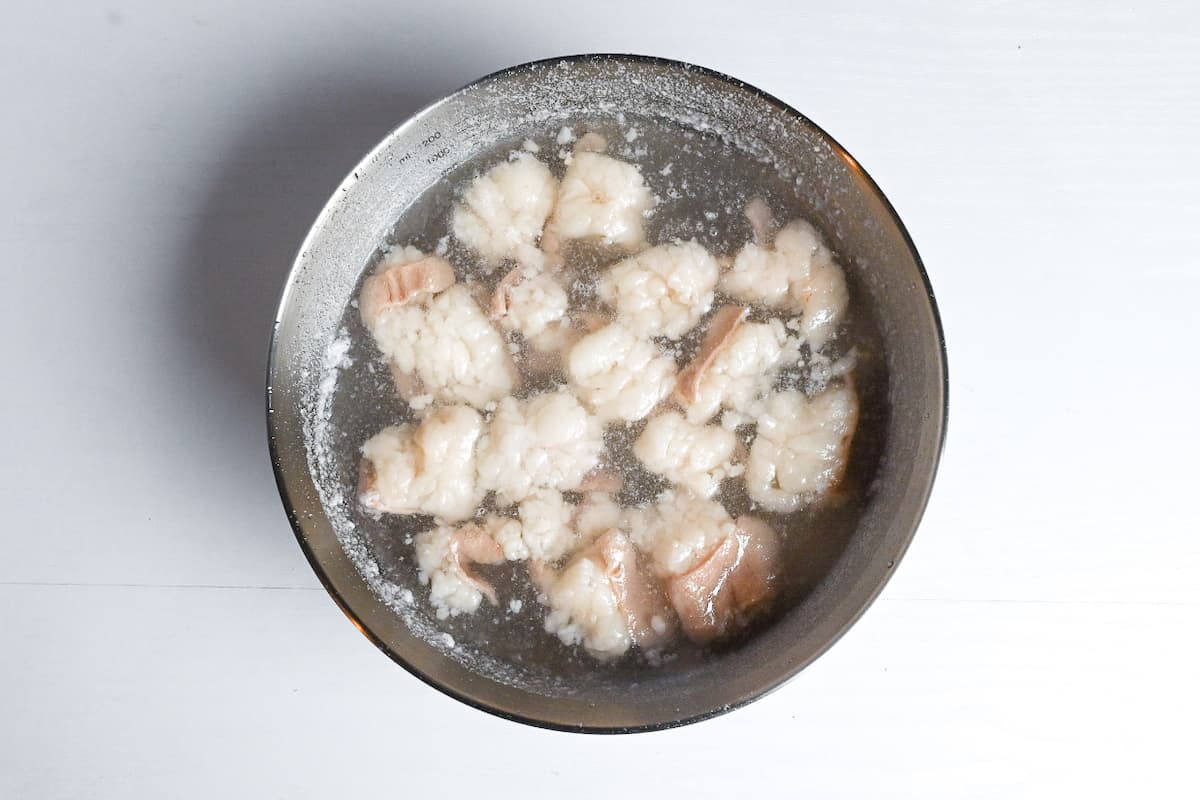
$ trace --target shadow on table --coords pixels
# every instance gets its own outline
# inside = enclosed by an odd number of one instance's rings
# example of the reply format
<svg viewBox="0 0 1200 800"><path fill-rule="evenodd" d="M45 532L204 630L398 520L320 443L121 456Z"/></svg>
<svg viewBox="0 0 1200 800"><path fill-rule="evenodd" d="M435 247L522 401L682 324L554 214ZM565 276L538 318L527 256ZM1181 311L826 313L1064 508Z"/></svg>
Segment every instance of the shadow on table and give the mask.
<svg viewBox="0 0 1200 800"><path fill-rule="evenodd" d="M259 109L254 121L213 173L179 268L178 302L182 336L192 340L197 364L211 371L214 383L230 383L259 397L263 388L268 341L278 301L289 267L307 230L328 198L361 156L390 129L434 97L434 92L406 87L349 84L316 92L302 91L293 97L276 97Z"/></svg>
<svg viewBox="0 0 1200 800"><path fill-rule="evenodd" d="M173 346L203 377L212 394L200 420L191 420L197 439L217 445L210 449L229 461L201 467L243 476L259 462L267 475L264 386L268 344L276 308L288 270L307 230L333 191L363 155L391 130L423 106L476 77L505 65L511 56L470 40L455 43L439 41L407 56L398 43L367 51L351 61L342 54L336 68L323 66L317 54L275 83L278 88L263 98L225 151L217 156L209 180L196 188L197 204L190 231L181 246L172 300L178 340ZM248 487L233 484L225 490L246 501ZM520 46L509 41L505 50Z"/></svg>

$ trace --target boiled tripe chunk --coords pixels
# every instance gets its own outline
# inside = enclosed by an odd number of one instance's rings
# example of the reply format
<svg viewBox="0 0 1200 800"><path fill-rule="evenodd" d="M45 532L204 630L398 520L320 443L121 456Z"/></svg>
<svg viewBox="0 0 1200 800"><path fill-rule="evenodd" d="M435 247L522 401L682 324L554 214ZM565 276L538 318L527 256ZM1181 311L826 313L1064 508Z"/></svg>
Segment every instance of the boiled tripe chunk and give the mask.
<svg viewBox="0 0 1200 800"><path fill-rule="evenodd" d="M419 249L410 246L401 248L391 248L381 261L374 274L365 281L360 295L359 310L365 325L373 331L385 310L416 301L428 295L439 293L454 284L456 279L452 265L441 257L424 255Z"/></svg>
<svg viewBox="0 0 1200 800"><path fill-rule="evenodd" d="M701 561L689 571L668 579L666 589L669 599L680 620L684 633L693 641L706 643L726 636L747 624L755 614L759 613L774 594L781 567L779 538L772 528L760 519L744 516L738 519L731 534L727 536Z"/></svg>
<svg viewBox="0 0 1200 800"><path fill-rule="evenodd" d="M493 606L499 602L493 587L471 569L472 564L498 564L505 559L498 541L520 525L514 520L493 515L480 522L470 522L458 527L443 525L417 535L414 540L419 581L430 588L429 598L438 619L476 611L485 596Z"/></svg>
<svg viewBox="0 0 1200 800"><path fill-rule="evenodd" d="M764 413L758 420L756 437L750 449L745 476L748 495L762 508L776 512L792 512L828 491L839 482L846 468L849 448L857 424L858 401L852 386L844 384L810 398L797 391L777 392L767 399Z"/></svg>
<svg viewBox="0 0 1200 800"><path fill-rule="evenodd" d="M738 252L730 269L722 278L721 287L726 293L743 300L773 308L788 308L800 312L803 308L803 290L813 261L830 258L819 234L811 224L803 220L795 220L778 231L772 244L757 241L749 242Z"/></svg>
<svg viewBox="0 0 1200 800"><path fill-rule="evenodd" d="M591 545L589 551L598 556L617 597L619 609L624 617L633 643L645 650L653 650L667 641L677 627L677 622L658 583L653 580L639 553L626 534L615 528L600 535Z"/></svg>
<svg viewBox="0 0 1200 800"><path fill-rule="evenodd" d="M520 332L525 338L537 340L552 326L562 320L568 310L568 299L567 292L555 277L545 270L527 266L518 266L504 276L494 292L490 312L504 330Z"/></svg>
<svg viewBox="0 0 1200 800"><path fill-rule="evenodd" d="M420 377L401 368L395 359L390 358L390 351L403 345L396 339L406 323L424 320L426 302L431 296L445 290L455 283L456 279L452 264L439 256L427 256L413 246L394 246L389 249L373 274L365 280L358 300L361 318L380 350L389 356L389 369L400 395L411 402L423 392Z"/></svg>
<svg viewBox="0 0 1200 800"><path fill-rule="evenodd" d="M495 490L502 504L522 501L540 487L564 491L574 490L599 461L603 445L603 427L600 420L592 414L565 388L520 400L508 396L500 401L478 448L478 472L480 485L486 490Z"/></svg>
<svg viewBox="0 0 1200 800"><path fill-rule="evenodd" d="M520 502L518 509L521 522L523 540L529 553L528 557L545 561L555 561L573 550L579 538L574 523L575 507L566 501L561 492L554 489L539 489Z"/></svg>
<svg viewBox="0 0 1200 800"><path fill-rule="evenodd" d="M722 480L736 472L732 462L738 439L733 431L714 425L698 425L690 423L680 412L669 411L651 418L633 445L634 453L645 467L700 497L711 497L718 489Z"/></svg>
<svg viewBox="0 0 1200 800"><path fill-rule="evenodd" d="M582 645L590 655L603 660L621 655L635 644L645 649L652 649L667 641L677 624L660 588L651 581L642 566L636 550L623 532L614 529L601 534L593 543L578 554L559 572L540 562L531 562L531 573L541 592L540 598L550 609L544 624L545 630L556 635L566 645Z"/></svg>
<svg viewBox="0 0 1200 800"><path fill-rule="evenodd" d="M638 168L634 165L597 152L578 152L573 157L558 188L557 201L549 225L561 239L598 239L606 244L632 248L644 243L644 215L653 205L654 199Z"/></svg>
<svg viewBox="0 0 1200 800"><path fill-rule="evenodd" d="M535 562L534 575L545 603L550 610L543 624L546 632L556 635L566 646L582 645L590 655L603 660L621 655L631 647L632 639L627 622L621 611L619 601L601 560L591 555L583 555L573 560L559 572L543 566L539 572Z"/></svg>
<svg viewBox="0 0 1200 800"><path fill-rule="evenodd" d="M547 218L554 207L557 194L557 183L546 165L529 153L519 153L508 161L498 164L474 179L453 211L452 226L455 236L482 257L489 272L503 259L538 260L537 245Z"/></svg>
<svg viewBox="0 0 1200 800"><path fill-rule="evenodd" d="M668 490L649 508L629 511L630 538L651 559L655 572L664 582L666 593L689 638L701 643L725 636L745 623L771 595L780 569L778 537L770 527L756 518L742 517L735 522L720 503L700 498L683 491Z"/></svg>
<svg viewBox="0 0 1200 800"><path fill-rule="evenodd" d="M653 342L640 337L619 322L610 324L584 336L575 343L567 356L567 369L573 388L602 420L638 421L649 414L654 407L670 393L674 385L676 371L674 361L659 350Z"/></svg>
<svg viewBox="0 0 1200 800"><path fill-rule="evenodd" d="M819 349L835 335L845 315L849 302L849 294L843 270L831 257L814 260L803 296L803 314L800 321L800 333L814 350Z"/></svg>
<svg viewBox="0 0 1200 800"><path fill-rule="evenodd" d="M780 366L796 355L783 325L777 318L761 323L745 321L749 309L744 306L724 306L713 316L698 351L687 366L680 372L674 397L685 408L688 421L697 424L706 422L724 407L750 417L756 416L761 410L761 401L770 390Z"/></svg>
<svg viewBox="0 0 1200 800"><path fill-rule="evenodd" d="M644 337L664 336L670 339L678 339L691 330L711 308L720 269L715 259L699 244L693 240L654 247L619 262L607 270L597 282L597 293L601 300L615 310L618 319L633 332Z"/></svg>
<svg viewBox="0 0 1200 800"><path fill-rule="evenodd" d="M407 424L389 427L369 439L362 447L363 464L360 500L366 507L379 512L398 514L416 513L429 514L451 522L466 519L474 515L484 492L477 483L475 449L483 430L483 421L478 412L466 406L447 406L433 410L419 425Z"/></svg>
<svg viewBox="0 0 1200 800"><path fill-rule="evenodd" d="M627 510L631 540L650 557L656 573L663 578L686 573L695 567L724 539L733 534L736 525L721 503L697 496L683 490L672 490L662 493L654 503L644 508Z"/></svg>
<svg viewBox="0 0 1200 800"><path fill-rule="evenodd" d="M436 400L447 403L467 403L479 409L510 394L517 384L516 369L506 341L479 307L467 286L457 283L438 294L413 302L387 306L375 319L371 329L379 349L390 359L401 390L406 396L429 394Z"/></svg>
<svg viewBox="0 0 1200 800"><path fill-rule="evenodd" d="M745 245L720 281L720 290L739 300L776 309L783 309L801 314L800 331L813 349L818 349L835 334L848 306L849 296L842 270L814 227L806 221L798 219L787 224L776 235L772 246L752 242Z"/></svg>
<svg viewBox="0 0 1200 800"><path fill-rule="evenodd" d="M501 529L498 540L507 560L523 560L531 558L544 561L555 561L574 549L579 537L574 524L575 507L566 501L561 492L545 488L535 490L519 503L518 509L520 524Z"/></svg>

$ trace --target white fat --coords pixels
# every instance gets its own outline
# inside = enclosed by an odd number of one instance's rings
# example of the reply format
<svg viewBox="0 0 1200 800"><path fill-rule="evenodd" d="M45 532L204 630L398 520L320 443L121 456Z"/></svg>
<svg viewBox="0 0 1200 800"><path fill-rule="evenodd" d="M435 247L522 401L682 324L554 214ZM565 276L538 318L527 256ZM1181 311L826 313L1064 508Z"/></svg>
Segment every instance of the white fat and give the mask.
<svg viewBox="0 0 1200 800"><path fill-rule="evenodd" d="M800 331L815 350L835 333L845 312L849 299L843 272L813 226L804 220L794 220L779 231L770 247L748 242L738 253L731 268L723 277L720 285L723 292L743 301L801 313Z"/></svg>
<svg viewBox="0 0 1200 800"><path fill-rule="evenodd" d="M718 262L695 240L651 248L614 265L597 282L598 297L616 311L621 322L635 333L643 337L664 336L677 340L694 327L712 306L719 270Z"/></svg>
<svg viewBox="0 0 1200 800"><path fill-rule="evenodd" d="M520 523L504 530L496 539L508 560L521 560L532 558L541 561L555 561L574 549L578 537L572 525L573 506L567 503L559 491L551 489L538 489L520 502L519 508Z"/></svg>
<svg viewBox="0 0 1200 800"><path fill-rule="evenodd" d="M568 310L568 296L561 284L548 272L538 272L518 281L507 290L507 311L500 319L500 325L507 330L518 331L528 338L538 338L551 324L562 319Z"/></svg>
<svg viewBox="0 0 1200 800"><path fill-rule="evenodd" d="M577 488L585 475L598 463L603 446L603 429L599 420L588 412L569 391L560 390L521 400L507 397L500 401L486 433L479 443L478 472L481 485L486 489L495 490L503 503L518 502L540 487L565 491Z"/></svg>
<svg viewBox="0 0 1200 800"><path fill-rule="evenodd" d="M616 657L628 650L632 643L625 616L620 609L619 602L603 566L597 558L589 555L582 555L571 562L560 572L551 576L541 588L546 603L550 609L544 624L546 632L556 635L566 645L582 645L594 658L605 659Z"/></svg>
<svg viewBox="0 0 1200 800"><path fill-rule="evenodd" d="M523 543L523 525L519 520L508 517L493 515L488 515L481 524L483 528L499 546L506 560L517 561L528 558L528 552Z"/></svg>
<svg viewBox="0 0 1200 800"><path fill-rule="evenodd" d="M721 503L697 497L685 491L668 490L661 495L655 503L644 509L630 510L630 539L651 558L656 572L663 577L681 575L690 571L708 556L717 545L736 530L735 524Z"/></svg>
<svg viewBox="0 0 1200 800"><path fill-rule="evenodd" d="M548 323L544 329L537 334L527 338L527 342L532 348L540 353L562 355L579 339L579 331L571 326L567 320L563 319L552 323Z"/></svg>
<svg viewBox="0 0 1200 800"><path fill-rule="evenodd" d="M737 327L727 345L713 358L698 385L697 400L686 408L689 422L702 423L710 419L723 407L732 409L745 417L754 417L761 409L761 400L771 388L777 371L784 361L788 352L786 334L777 319L766 323L743 323Z"/></svg>
<svg viewBox="0 0 1200 800"><path fill-rule="evenodd" d="M573 346L568 355L568 371L572 384L601 419L634 421L644 418L674 387L676 369L674 361L660 351L653 342L641 338L622 325L613 323L583 337Z"/></svg>
<svg viewBox="0 0 1200 800"><path fill-rule="evenodd" d="M527 152L520 152L511 160L497 165L474 180L453 212L452 225L455 236L485 259L491 267L503 259L517 258L534 251L546 220L553 208L556 196L556 181L545 164Z"/></svg>
<svg viewBox="0 0 1200 800"><path fill-rule="evenodd" d="M749 416L733 410L727 410L721 414L720 421L721 426L730 431L734 431L739 427L752 423L754 420Z"/></svg>
<svg viewBox="0 0 1200 800"><path fill-rule="evenodd" d="M511 393L516 383L515 367L503 337L484 314L465 285L457 283L424 303L412 303L386 308L374 323L373 331L377 344L399 372L416 379L426 392L441 402L464 402L479 408Z"/></svg>
<svg viewBox="0 0 1200 800"><path fill-rule="evenodd" d="M768 511L791 512L825 492L838 481L845 468L848 448L857 421L858 401L851 387L841 386L809 399L797 391L778 392L767 399L764 414L758 421L757 434L747 460L745 477L749 497Z"/></svg>
<svg viewBox="0 0 1200 800"><path fill-rule="evenodd" d="M559 187L557 203L553 212L552 225L562 239L598 238L608 245L635 246L644 241L643 213L653 205L653 197L636 166L596 152L577 152L571 160Z"/></svg>
<svg viewBox="0 0 1200 800"><path fill-rule="evenodd" d="M439 619L476 612L483 598L483 594L475 583L469 579L455 563L450 553L450 546L456 529L449 526L441 526L417 535L414 543L420 583L429 586L429 599Z"/></svg>
<svg viewBox="0 0 1200 800"><path fill-rule="evenodd" d="M849 295L843 271L839 265L830 258L814 262L803 298L803 315L801 323L801 331L809 345L816 351L835 335L849 304Z"/></svg>
<svg viewBox="0 0 1200 800"><path fill-rule="evenodd" d="M704 498L711 497L718 489L722 480L732 473L731 460L738 441L735 434L729 430L715 425L695 425L688 422L680 413L672 411L651 418L634 445L634 453L646 468L667 478L678 486Z"/></svg>
<svg viewBox="0 0 1200 800"><path fill-rule="evenodd" d="M572 523L574 507L565 500L559 491L552 489L540 489L522 501L519 506L519 515L521 520L524 540L531 557L545 561L555 561L570 552L577 543L578 538Z"/></svg>
<svg viewBox="0 0 1200 800"><path fill-rule="evenodd" d="M476 411L463 405L439 408L416 427L410 424L390 427L375 435L363 445L362 452L374 471L373 485L362 495L364 504L375 510L394 514L423 513L449 520L462 520L473 515L483 495L476 482L475 445L482 431L482 419Z"/></svg>

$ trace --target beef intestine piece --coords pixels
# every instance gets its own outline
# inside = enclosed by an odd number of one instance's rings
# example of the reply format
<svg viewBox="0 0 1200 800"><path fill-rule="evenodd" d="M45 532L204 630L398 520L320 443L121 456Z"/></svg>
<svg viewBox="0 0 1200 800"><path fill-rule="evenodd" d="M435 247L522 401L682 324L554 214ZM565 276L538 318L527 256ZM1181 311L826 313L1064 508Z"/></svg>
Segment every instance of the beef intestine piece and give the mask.
<svg viewBox="0 0 1200 800"><path fill-rule="evenodd" d="M680 491L667 491L650 507L628 515L632 539L650 558L686 634L691 640L703 643L728 636L748 623L772 598L781 569L778 537L770 526L755 517L743 516L733 520L721 504Z"/></svg>
<svg viewBox="0 0 1200 800"><path fill-rule="evenodd" d="M759 228L765 224L759 217L758 209L751 221L756 227L756 241L748 243L739 251L720 281L720 290L741 301L800 314L799 330L814 350L820 348L835 335L849 304L849 295L842 269L816 229L804 219L793 220L776 233L770 247L758 239L767 233Z"/></svg>
<svg viewBox="0 0 1200 800"><path fill-rule="evenodd" d="M783 323L776 318L763 322L748 322L749 306L727 305L718 310L710 319L699 349L685 368L679 373L674 398L685 410L688 421L695 424L707 422L723 407L753 418L760 412L761 401L769 391L779 369L794 353L794 342L787 336Z"/></svg>
<svg viewBox="0 0 1200 800"><path fill-rule="evenodd" d="M508 161L500 163L475 178L452 213L452 227L456 237L481 256L483 268L489 273L501 262L509 259L541 265L541 256L536 246L543 234L543 227L554 206L557 196L557 183L546 165L529 153L520 153Z"/></svg>
<svg viewBox="0 0 1200 800"><path fill-rule="evenodd" d="M621 655L634 645L646 650L656 649L668 642L677 626L675 617L664 597L661 587L651 580L636 549L621 530L609 529L558 571L543 562L530 562L530 574L541 592L540 599L550 608L544 624L546 631L557 635L566 645L582 645L592 656L604 660Z"/></svg>
<svg viewBox="0 0 1200 800"><path fill-rule="evenodd" d="M746 484L750 498L767 510L778 512L792 512L826 494L841 481L848 463L850 447L858 421L858 400L852 383L848 381L810 398L797 391L784 391L773 394L766 400L764 413L758 420L756 436L750 450L746 467Z"/></svg>
<svg viewBox="0 0 1200 800"><path fill-rule="evenodd" d="M481 409L513 391L520 381L505 339L481 311L468 286L455 283L453 269L443 258L424 256L411 247L393 251L381 263L379 270L365 281L359 300L363 321L387 359L400 394L407 399L427 393L435 400L450 403L466 403Z"/></svg>
<svg viewBox="0 0 1200 800"><path fill-rule="evenodd" d="M473 564L498 564L504 560L504 554L497 541L505 536L504 531L517 523L513 520L492 515L480 522L470 522L459 526L443 525L417 535L414 541L419 580L430 587L430 601L439 619L476 612L485 596L492 605L498 605L498 598L493 587L473 570Z"/></svg>
<svg viewBox="0 0 1200 800"><path fill-rule="evenodd" d="M483 422L478 412L466 406L447 406L436 409L418 424L410 423L389 427L369 439L362 447L363 458L359 491L360 502L371 510L394 514L425 513L450 521L465 520L474 514L483 494L477 483L475 447L483 429Z"/></svg>

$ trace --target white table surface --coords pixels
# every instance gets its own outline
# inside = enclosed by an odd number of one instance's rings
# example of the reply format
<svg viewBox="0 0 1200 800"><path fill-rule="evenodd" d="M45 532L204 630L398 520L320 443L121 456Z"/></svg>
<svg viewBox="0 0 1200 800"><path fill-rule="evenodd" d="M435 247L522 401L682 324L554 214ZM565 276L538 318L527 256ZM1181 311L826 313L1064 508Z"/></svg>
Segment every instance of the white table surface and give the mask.
<svg viewBox="0 0 1200 800"><path fill-rule="evenodd" d="M0 406L4 557L0 566L0 798L418 797L446 792L612 798L618 789L653 787L703 795L841 798L1195 797L1200 658L1200 526L1196 521L1200 191L1200 16L1194 3L796 3L514 2L510 4L114 1L26 3L6 9L0 40L0 264L0 327L8 354ZM785 99L837 136L882 185L918 242L940 302L951 361L951 427L940 478L916 542L880 601L834 649L781 691L734 714L685 729L630 737L585 737L524 728L463 707L408 676L358 634L317 585L283 517L266 452L262 392L266 342L278 292L296 246L328 194L363 152L419 106L488 71L535 58L580 51L642 51L728 71Z"/></svg>

